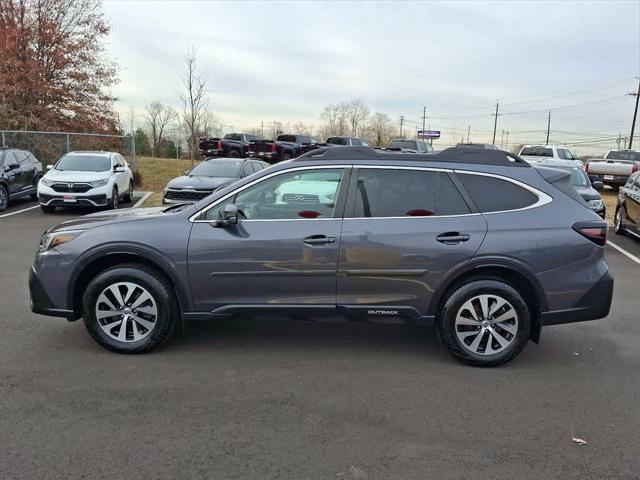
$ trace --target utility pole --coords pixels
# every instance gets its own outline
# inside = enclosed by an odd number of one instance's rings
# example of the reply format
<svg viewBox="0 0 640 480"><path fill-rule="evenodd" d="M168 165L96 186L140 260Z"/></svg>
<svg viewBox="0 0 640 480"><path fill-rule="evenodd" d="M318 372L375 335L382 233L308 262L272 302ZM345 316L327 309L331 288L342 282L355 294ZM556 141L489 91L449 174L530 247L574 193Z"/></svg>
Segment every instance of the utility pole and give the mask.
<svg viewBox="0 0 640 480"><path fill-rule="evenodd" d="M403 129L404 119L405 118L402 114L400 117L400 138L402 138L402 133Z"/></svg>
<svg viewBox="0 0 640 480"><path fill-rule="evenodd" d="M503 146L504 140L504 135L505 131L506 130L502 129L501 134L501 142L500 147L502 150Z"/></svg>
<svg viewBox="0 0 640 480"><path fill-rule="evenodd" d="M639 80L638 89L637 93L629 93L629 95L637 97L636 98L636 100L634 113L633 117L630 137L629 142L629 147L627 148L631 149L632 148L633 140L634 135L639 103L640 99L640 77Z"/></svg>
<svg viewBox="0 0 640 480"><path fill-rule="evenodd" d="M470 124L468 127L467 139L467 143L470 143Z"/></svg>
<svg viewBox="0 0 640 480"><path fill-rule="evenodd" d="M508 151L508 142L509 132L507 129L506 133L505 146L504 150Z"/></svg>
<svg viewBox="0 0 640 480"><path fill-rule="evenodd" d="M426 114L426 107L427 106L423 107L422 126L422 138L424 141L425 136L425 132Z"/></svg>
<svg viewBox="0 0 640 480"><path fill-rule="evenodd" d="M265 122L261 121L261 139L264 139L264 123Z"/></svg>
<svg viewBox="0 0 640 480"><path fill-rule="evenodd" d="M550 144L549 143L550 129L550 125L551 113L549 110L548 115L548 121L547 130L546 141L546 145Z"/></svg>
<svg viewBox="0 0 640 480"><path fill-rule="evenodd" d="M492 140L493 145L495 145L496 135L497 126L497 122L498 116L502 115L498 113L499 109L499 104L497 101L496 106L495 114L492 114L492 116L495 116L494 126L493 135L493 142Z"/></svg>

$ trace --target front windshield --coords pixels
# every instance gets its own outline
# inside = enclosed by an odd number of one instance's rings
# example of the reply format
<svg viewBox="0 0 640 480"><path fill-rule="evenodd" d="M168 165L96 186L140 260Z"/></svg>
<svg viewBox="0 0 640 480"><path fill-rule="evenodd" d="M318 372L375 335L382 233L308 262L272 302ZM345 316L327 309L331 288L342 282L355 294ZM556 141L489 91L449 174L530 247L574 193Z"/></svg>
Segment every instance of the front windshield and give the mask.
<svg viewBox="0 0 640 480"><path fill-rule="evenodd" d="M590 181L587 175L584 170L578 167L553 167L567 171L571 173L571 177L570 182L573 187L582 188L586 188L591 185Z"/></svg>
<svg viewBox="0 0 640 480"><path fill-rule="evenodd" d="M242 160L232 161L209 160L201 163L195 167L190 171L189 176L219 177L220 178L236 178L239 174L243 162Z"/></svg>
<svg viewBox="0 0 640 480"><path fill-rule="evenodd" d="M111 171L111 158L106 155L96 155L92 154L80 155L74 154L72 155L66 155L61 158L56 165L54 169L61 171L72 171L95 172Z"/></svg>

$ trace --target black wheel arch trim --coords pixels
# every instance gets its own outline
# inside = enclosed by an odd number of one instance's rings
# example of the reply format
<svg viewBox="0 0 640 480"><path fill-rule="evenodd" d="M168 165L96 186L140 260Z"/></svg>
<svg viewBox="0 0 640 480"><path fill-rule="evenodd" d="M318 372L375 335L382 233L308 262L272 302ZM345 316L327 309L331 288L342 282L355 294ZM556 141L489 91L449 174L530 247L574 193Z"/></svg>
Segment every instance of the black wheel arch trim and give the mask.
<svg viewBox="0 0 640 480"><path fill-rule="evenodd" d="M77 280L89 265L95 261L106 256L117 255L131 255L139 257L143 259L162 271L170 280L176 292L181 312L191 311L193 304L189 290L186 289L180 276L176 270L173 262L167 258L160 252L145 245L125 242L116 242L99 246L85 252L79 257L71 274L67 294L67 304L74 309L74 299Z"/></svg>
<svg viewBox="0 0 640 480"><path fill-rule="evenodd" d="M443 299L442 297L447 289L463 276L484 268L500 268L511 270L525 278L534 288L535 293L540 305L541 311L546 311L548 307L546 296L538 281L525 264L509 257L491 256L478 257L459 265L448 272L448 273L435 290L427 312L428 315L436 315Z"/></svg>

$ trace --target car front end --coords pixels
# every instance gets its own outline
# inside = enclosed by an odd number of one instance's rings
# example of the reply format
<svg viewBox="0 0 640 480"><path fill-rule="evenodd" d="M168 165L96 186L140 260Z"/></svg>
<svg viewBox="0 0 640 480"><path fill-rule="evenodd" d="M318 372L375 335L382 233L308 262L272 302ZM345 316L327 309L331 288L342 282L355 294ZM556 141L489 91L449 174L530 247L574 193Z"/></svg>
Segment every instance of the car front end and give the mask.
<svg viewBox="0 0 640 480"><path fill-rule="evenodd" d="M210 195L217 189L232 183L236 179L230 178L195 176L187 175L173 179L169 182L164 190L162 203L166 205L185 203L195 203L205 198Z"/></svg>
<svg viewBox="0 0 640 480"><path fill-rule="evenodd" d="M52 175L51 172L42 177L37 187L37 193L40 204L44 206L57 207L68 207L72 206L85 207L102 207L108 205L113 191L113 185L114 181L111 175L92 175L93 179L84 178L81 180L75 175Z"/></svg>

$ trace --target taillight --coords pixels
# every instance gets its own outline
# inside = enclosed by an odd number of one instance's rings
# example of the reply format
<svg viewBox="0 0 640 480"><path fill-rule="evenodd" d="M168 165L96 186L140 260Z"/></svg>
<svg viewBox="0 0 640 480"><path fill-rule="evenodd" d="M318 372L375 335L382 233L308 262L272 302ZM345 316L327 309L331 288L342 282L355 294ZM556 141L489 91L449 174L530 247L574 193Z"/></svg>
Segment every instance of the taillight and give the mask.
<svg viewBox="0 0 640 480"><path fill-rule="evenodd" d="M635 162L632 167L632 173L634 173L638 171L638 166Z"/></svg>
<svg viewBox="0 0 640 480"><path fill-rule="evenodd" d="M217 144L217 148L218 150L222 150L223 149L222 145L222 141L218 141Z"/></svg>
<svg viewBox="0 0 640 480"><path fill-rule="evenodd" d="M586 162L584 166L584 171L588 173L589 169L589 162Z"/></svg>
<svg viewBox="0 0 640 480"><path fill-rule="evenodd" d="M580 234L591 241L600 246L605 246L607 241L608 229L608 224L605 222L579 222L573 225L573 229Z"/></svg>
<svg viewBox="0 0 640 480"><path fill-rule="evenodd" d="M276 150L276 146L275 141L273 144L272 142L271 148L271 152L274 153L278 150Z"/></svg>

